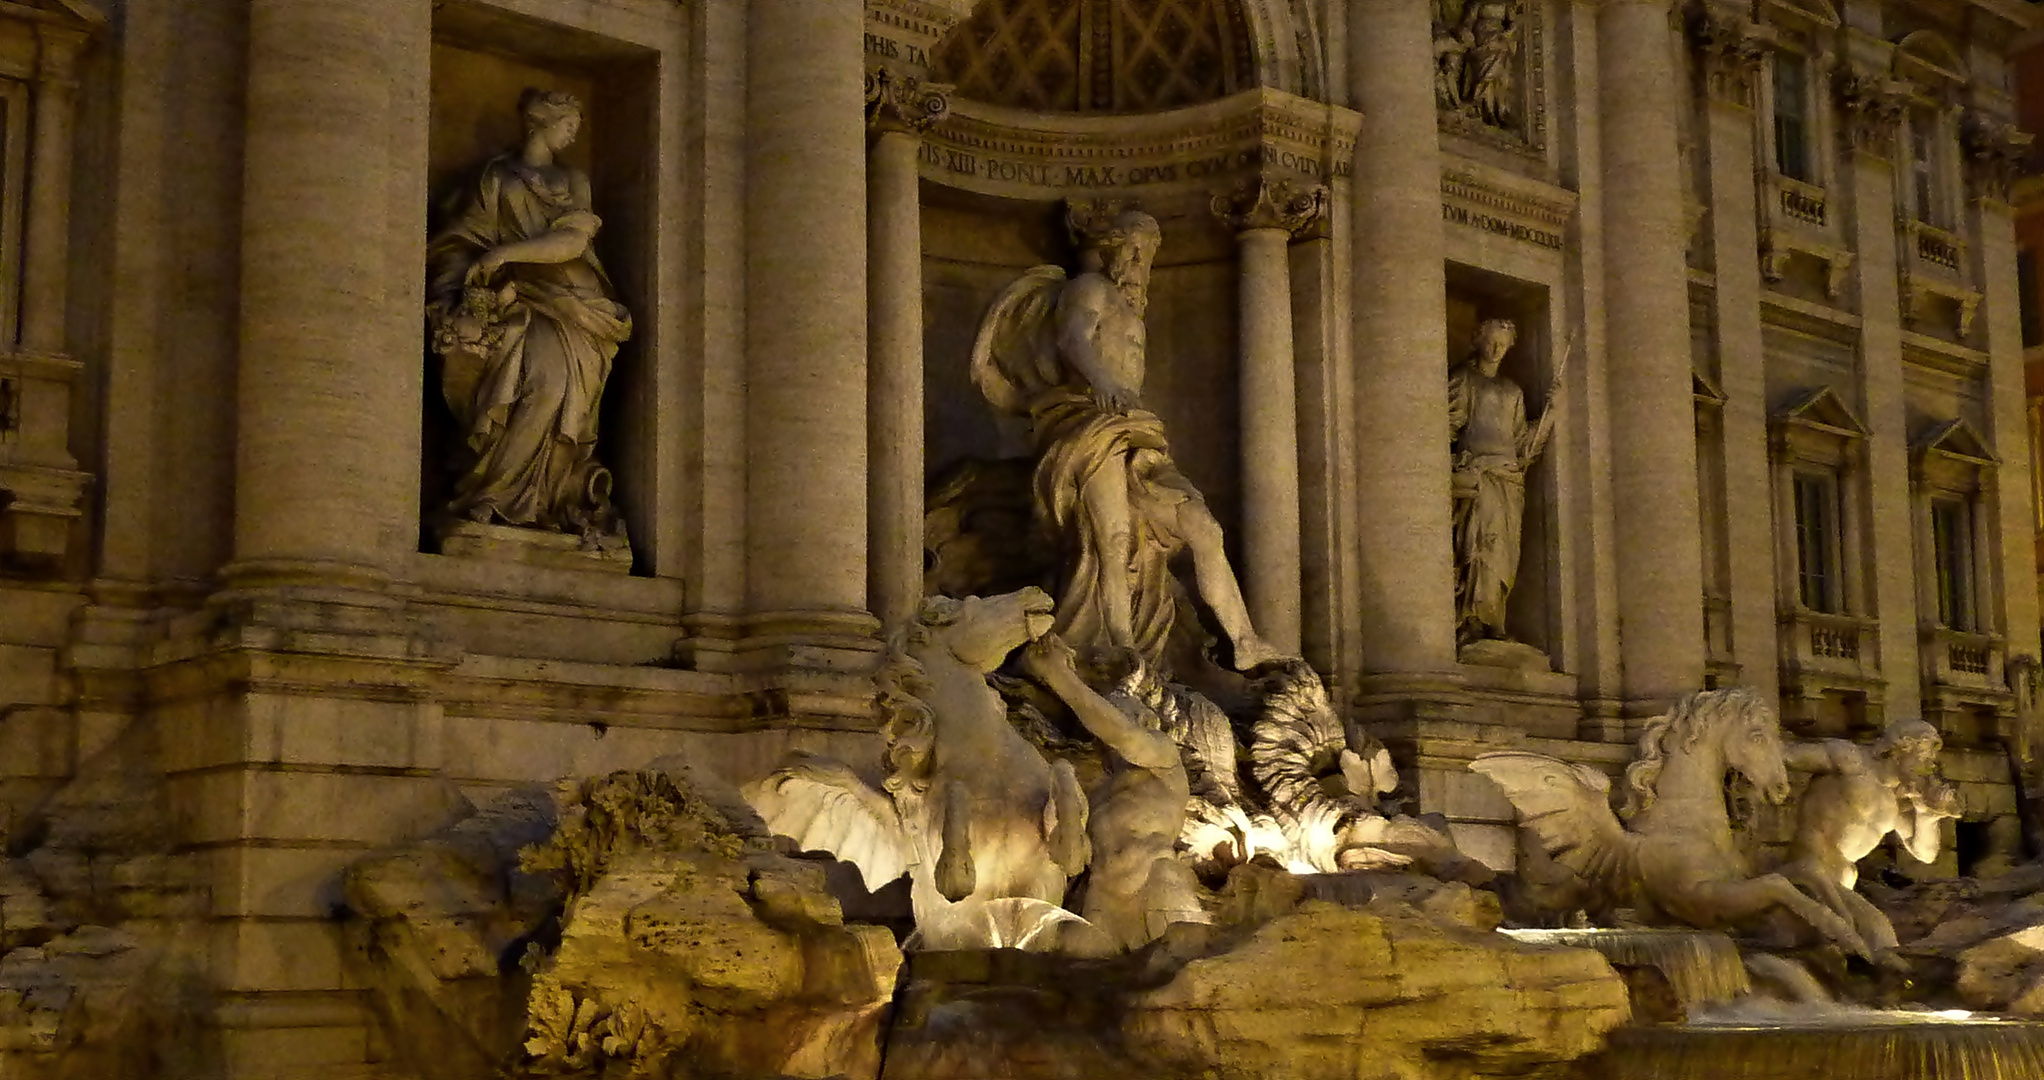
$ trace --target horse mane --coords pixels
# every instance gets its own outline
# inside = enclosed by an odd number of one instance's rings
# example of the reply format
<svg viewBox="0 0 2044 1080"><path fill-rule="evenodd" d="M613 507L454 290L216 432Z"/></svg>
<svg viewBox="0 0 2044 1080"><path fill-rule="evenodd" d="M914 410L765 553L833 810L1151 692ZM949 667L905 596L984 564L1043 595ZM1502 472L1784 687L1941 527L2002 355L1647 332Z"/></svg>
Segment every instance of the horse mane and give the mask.
<svg viewBox="0 0 2044 1080"><path fill-rule="evenodd" d="M1749 687L1738 687L1689 693L1677 701L1667 714L1650 719L1638 742L1637 758L1625 771L1626 799L1618 814L1628 820L1653 804L1657 797L1657 784L1669 755L1693 750L1703 737L1732 719L1745 720L1768 706L1758 693Z"/></svg>
<svg viewBox="0 0 2044 1080"><path fill-rule="evenodd" d="M883 734L886 740L884 788L898 797L923 795L931 784L934 762L935 714L925 697L934 690L926 668L912 653L932 641L931 631L954 624L962 608L960 602L942 596L926 597L914 618L907 620L890 638L887 657L878 676L878 689L883 718Z"/></svg>

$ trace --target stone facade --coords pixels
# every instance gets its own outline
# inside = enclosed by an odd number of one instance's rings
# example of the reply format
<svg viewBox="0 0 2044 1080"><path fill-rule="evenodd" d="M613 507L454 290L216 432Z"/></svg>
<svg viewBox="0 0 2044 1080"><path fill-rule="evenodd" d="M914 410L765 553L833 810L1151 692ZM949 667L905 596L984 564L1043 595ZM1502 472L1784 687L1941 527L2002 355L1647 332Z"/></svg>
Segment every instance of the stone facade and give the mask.
<svg viewBox="0 0 2044 1080"><path fill-rule="evenodd" d="M2005 49L2037 19L2007 0L1344 2L1340 0L869 0L386 0L26 0L0 6L0 862L0 915L70 904L29 933L106 947L192 986L201 1076L396 1076L338 920L347 865L436 831L503 790L682 755L734 783L756 780L793 748L872 768L881 746L873 680L886 632L912 613L925 579L925 489L970 466L1027 456L1026 433L986 409L966 363L986 303L1028 266L1067 260L1069 203L1142 208L1167 237L1150 283L1148 404L1174 433L1173 457L1218 518L1258 627L1325 675L1336 702L1397 757L1411 810L1445 812L1464 851L1500 868L1513 862L1512 807L1467 762L1516 748L1616 771L1648 718L1701 685L1759 686L1800 734L1854 736L1918 714L1938 726L1964 807L1943 873L2014 849L2018 805L2007 762L2044 736L2010 687L2039 654L2032 455L2027 453ZM632 327L602 388L598 448L629 543L630 572L506 527L451 547L435 532L457 434L420 312L443 194L518 141L522 89L573 94L583 122L559 163L586 178L597 252ZM1559 369L1552 438L1524 476L1523 533L1504 628L1520 649L1458 650L1449 374L1481 323L1503 317L1519 329L1501 370L1534 403ZM144 840L100 843L120 813L149 819ZM18 1045L0 1009L0 1073Z"/></svg>

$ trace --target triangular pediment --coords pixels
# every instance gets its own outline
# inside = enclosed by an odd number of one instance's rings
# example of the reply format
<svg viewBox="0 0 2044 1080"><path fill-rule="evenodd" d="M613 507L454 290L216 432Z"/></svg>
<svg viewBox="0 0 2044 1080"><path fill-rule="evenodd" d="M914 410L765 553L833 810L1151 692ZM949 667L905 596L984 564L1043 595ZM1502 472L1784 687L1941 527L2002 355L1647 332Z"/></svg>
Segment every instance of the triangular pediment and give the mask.
<svg viewBox="0 0 2044 1080"><path fill-rule="evenodd" d="M1982 466L1989 466L1999 463L1987 442L1971 424L1963 419L1954 419L1935 424L1923 431L1915 441L1915 450L1920 458L1934 454Z"/></svg>
<svg viewBox="0 0 2044 1080"><path fill-rule="evenodd" d="M1800 391L1788 398L1774 413L1776 423L1814 428L1848 438L1864 438L1868 433L1865 426L1833 388L1826 386Z"/></svg>

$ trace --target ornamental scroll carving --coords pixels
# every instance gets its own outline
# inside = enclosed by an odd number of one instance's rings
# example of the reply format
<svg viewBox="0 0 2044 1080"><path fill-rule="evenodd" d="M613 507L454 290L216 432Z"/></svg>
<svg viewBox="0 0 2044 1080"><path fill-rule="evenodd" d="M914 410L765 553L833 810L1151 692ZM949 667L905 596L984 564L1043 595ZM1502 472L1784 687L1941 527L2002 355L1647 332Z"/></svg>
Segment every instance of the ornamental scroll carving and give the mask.
<svg viewBox="0 0 2044 1080"><path fill-rule="evenodd" d="M1768 56L1768 32L1751 19L1743 16L1730 16L1704 7L1696 11L1688 22L1689 36L1705 80L1705 88L1713 100L1750 108L1754 105L1759 69Z"/></svg>
<svg viewBox="0 0 2044 1080"><path fill-rule="evenodd" d="M919 79L882 66L868 71L865 82L866 120L870 131L895 131L920 134L941 121L949 114L951 86Z"/></svg>
<svg viewBox="0 0 2044 1080"><path fill-rule="evenodd" d="M2019 130L2007 120L1976 111L1967 113L1961 128L1961 139L1967 162L1969 178L1974 193L1977 197L2005 202L2009 200L2015 179L2022 173L2032 154L2034 137Z"/></svg>
<svg viewBox="0 0 2044 1080"><path fill-rule="evenodd" d="M1836 83L1843 131L1850 149L1886 159L1893 159L1902 120L1907 106L1907 85L1884 74L1854 67L1840 70Z"/></svg>

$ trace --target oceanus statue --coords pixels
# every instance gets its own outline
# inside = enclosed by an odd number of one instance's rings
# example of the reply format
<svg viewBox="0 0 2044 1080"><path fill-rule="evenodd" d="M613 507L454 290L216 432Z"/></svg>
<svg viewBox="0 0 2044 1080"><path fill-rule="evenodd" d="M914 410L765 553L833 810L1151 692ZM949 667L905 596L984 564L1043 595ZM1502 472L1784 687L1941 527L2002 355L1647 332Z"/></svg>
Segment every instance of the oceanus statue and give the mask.
<svg viewBox="0 0 2044 1080"><path fill-rule="evenodd" d="M1007 947L1044 950L1057 946L1059 923L1084 921L1062 907L1067 883L1089 863L1086 798L1068 761L1049 762L1009 723L1006 706L986 678L1018 647L1044 636L1051 624L1051 599L1033 586L998 597L957 600L931 596L895 639L880 680L886 740L884 793L873 788L844 763L800 752L743 794L773 833L793 839L805 850L828 852L858 868L869 890L908 874L917 933L909 947L936 950Z"/></svg>
<svg viewBox="0 0 2044 1080"><path fill-rule="evenodd" d="M1728 767L1752 782L1771 803L1786 800L1790 787L1779 721L1772 707L1750 688L1699 691L1682 698L1667 715L1652 719L1639 742L1639 755L1625 772L1626 804L1614 815L1609 802L1609 779L1591 768L1532 753L1510 752L1481 755L1469 767L1499 783L1520 816L1520 824L1552 858L1612 906L1632 906L1646 922L1669 922L1709 929L1744 923L1780 909L1853 954L1874 960L1869 944L1850 921L1797 888L1789 878L1779 873L1754 874L1735 845L1722 782Z"/></svg>

